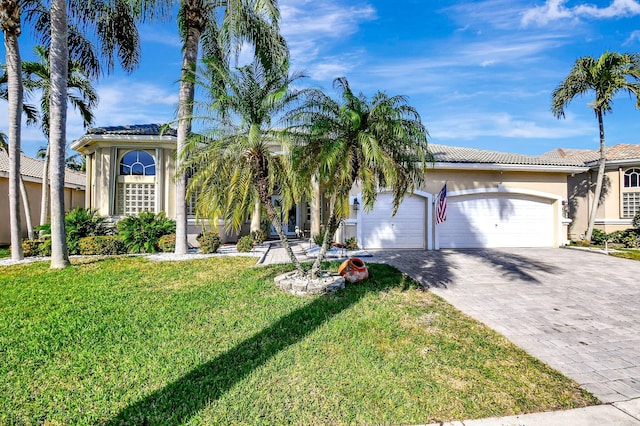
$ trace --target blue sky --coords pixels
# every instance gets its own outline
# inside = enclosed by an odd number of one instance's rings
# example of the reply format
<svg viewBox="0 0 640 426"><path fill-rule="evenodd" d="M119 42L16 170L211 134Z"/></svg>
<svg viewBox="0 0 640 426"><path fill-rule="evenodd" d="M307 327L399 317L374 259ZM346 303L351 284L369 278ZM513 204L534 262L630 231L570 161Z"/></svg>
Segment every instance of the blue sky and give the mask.
<svg viewBox="0 0 640 426"><path fill-rule="evenodd" d="M392 95L404 94L421 115L433 143L536 155L558 147L596 149L598 141L597 122L591 109L587 107L592 97L577 98L568 106L566 119L558 120L550 112L551 92L567 74L576 58L588 55L597 57L607 50L623 52L640 52L640 0L561 1L489 0L485 1L399 0L393 2L380 0L280 0L282 31L290 46L292 69L307 73L306 86L318 86L335 96L331 83L335 77L346 76L353 90L371 96L377 89ZM96 126L166 122L175 117L181 54L175 23L141 26L142 60L139 68L130 75L119 72L101 79L96 85L101 101L96 113ZM640 143L640 112L628 95L622 94L615 100L613 112L605 117L607 144ZM44 140L37 128L23 130L23 150L32 156ZM68 132L70 142L85 132L78 117L70 109ZM20 41L24 59L30 59L29 32L25 31ZM0 103L0 131L7 128L6 103Z"/></svg>

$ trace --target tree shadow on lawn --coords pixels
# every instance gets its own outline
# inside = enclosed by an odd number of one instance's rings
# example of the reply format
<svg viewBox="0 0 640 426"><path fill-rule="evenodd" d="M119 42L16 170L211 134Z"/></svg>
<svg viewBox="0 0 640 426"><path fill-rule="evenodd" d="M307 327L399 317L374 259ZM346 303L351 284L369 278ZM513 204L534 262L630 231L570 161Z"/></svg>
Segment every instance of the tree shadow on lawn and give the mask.
<svg viewBox="0 0 640 426"><path fill-rule="evenodd" d="M444 249L442 250L418 251L399 251L388 254L375 254L383 261L398 268L420 283L422 289L437 288L446 289L462 280L458 274L466 274L464 280L478 276L483 273L483 269L489 267L484 273L505 277L514 282L522 282L532 284L541 284L540 279L535 275L540 272L551 274L558 272L558 268L549 263L541 261L535 256L529 256L516 253L507 249Z"/></svg>
<svg viewBox="0 0 640 426"><path fill-rule="evenodd" d="M105 424L109 425L132 424L183 424L213 401L217 399L256 369L262 366L281 351L299 342L333 317L355 304L370 292L383 292L394 288L409 289L413 284L406 276L396 269L387 265L370 265L371 279L360 284L347 286L347 288L332 295L315 297L309 304L294 311L231 349L208 362L198 366L183 376L162 388L155 391L146 397L126 407Z"/></svg>

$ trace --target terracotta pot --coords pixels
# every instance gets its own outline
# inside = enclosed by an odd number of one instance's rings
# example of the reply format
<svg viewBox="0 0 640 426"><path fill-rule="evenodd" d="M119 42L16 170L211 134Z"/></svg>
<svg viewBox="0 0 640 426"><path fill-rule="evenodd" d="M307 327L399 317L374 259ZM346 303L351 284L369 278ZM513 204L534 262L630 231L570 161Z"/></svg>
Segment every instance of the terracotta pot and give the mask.
<svg viewBox="0 0 640 426"><path fill-rule="evenodd" d="M361 259L357 258L351 258L346 260L342 263L338 269L338 273L345 278L346 281L353 283L362 281L368 278L369 276L368 270L365 264Z"/></svg>

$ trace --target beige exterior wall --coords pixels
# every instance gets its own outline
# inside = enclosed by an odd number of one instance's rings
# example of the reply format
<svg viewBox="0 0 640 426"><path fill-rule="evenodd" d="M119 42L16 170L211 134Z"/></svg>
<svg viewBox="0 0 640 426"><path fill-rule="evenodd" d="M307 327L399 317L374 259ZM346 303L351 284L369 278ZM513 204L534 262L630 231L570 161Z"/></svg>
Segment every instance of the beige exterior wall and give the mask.
<svg viewBox="0 0 640 426"><path fill-rule="evenodd" d="M605 172L605 177L603 183L603 188L596 216L595 227L609 233L619 230L623 230L631 227L632 218L624 218L622 207L622 192L635 192L639 189L624 189L624 172L631 168L640 168L640 165L627 165L623 167L608 167ZM570 216L573 220L569 230L571 239L578 240L586 233L597 176L597 169L587 172L568 177L568 185Z"/></svg>
<svg viewBox="0 0 640 426"><path fill-rule="evenodd" d="M554 246L564 245L567 240L567 227L563 223L562 202L568 198L567 191L567 172L555 172L516 170L482 170L446 169L435 167L427 170L425 182L416 192L423 192L431 194L435 197L440 191L445 182L447 182L447 192L450 198L459 192L478 191L484 191L522 193L552 200L554 215ZM342 240L351 236L355 236L357 232L356 223L357 214L352 210L343 230L336 236ZM355 186L351 193L351 197L359 196L360 188ZM430 228L429 233L434 232Z"/></svg>
<svg viewBox="0 0 640 426"><path fill-rule="evenodd" d="M8 199L9 185L8 178L0 177L0 193L5 201L0 202L0 245L6 245L10 244L10 235L9 204ZM31 212L30 215L34 228L39 225L41 201L41 183L28 180L25 183L29 199ZM70 210L76 207L84 207L85 203L85 190L79 189L65 188L64 194L65 198L65 210ZM21 199L20 204L22 215L21 221L22 223L22 232L23 238L27 238L28 233L25 214Z"/></svg>

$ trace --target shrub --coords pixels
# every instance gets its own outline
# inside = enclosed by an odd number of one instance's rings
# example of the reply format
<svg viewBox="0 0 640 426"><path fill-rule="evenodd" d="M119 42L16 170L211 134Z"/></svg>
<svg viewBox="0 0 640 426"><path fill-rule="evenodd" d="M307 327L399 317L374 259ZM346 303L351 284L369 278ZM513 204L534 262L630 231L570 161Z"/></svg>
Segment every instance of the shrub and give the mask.
<svg viewBox="0 0 640 426"><path fill-rule="evenodd" d="M238 252L247 252L251 251L255 243L253 238L251 235L247 235L242 237L238 240L236 247Z"/></svg>
<svg viewBox="0 0 640 426"><path fill-rule="evenodd" d="M636 248L638 244L638 239L635 233L628 233L628 234L624 236L621 242L624 246L626 248Z"/></svg>
<svg viewBox="0 0 640 426"><path fill-rule="evenodd" d="M200 246L202 253L208 254L217 252L222 243L220 237L217 232L211 231L206 231L198 236L197 240Z"/></svg>
<svg viewBox="0 0 640 426"><path fill-rule="evenodd" d="M350 237L345 240L345 244L344 245L346 249L350 250L354 250L358 248L357 239L356 237Z"/></svg>
<svg viewBox="0 0 640 426"><path fill-rule="evenodd" d="M597 245L601 245L605 243L608 239L606 232L596 228L597 229L593 229L593 231L591 239L591 244Z"/></svg>
<svg viewBox="0 0 640 426"><path fill-rule="evenodd" d="M175 252L176 236L175 234L168 234L160 237L158 241L158 247L160 251L165 252Z"/></svg>
<svg viewBox="0 0 640 426"><path fill-rule="evenodd" d="M316 245L321 246L322 246L323 242L324 234L318 234L314 236L313 235L313 240Z"/></svg>
<svg viewBox="0 0 640 426"><path fill-rule="evenodd" d="M633 228L638 229L640 229L640 211L638 211L634 216L632 223Z"/></svg>
<svg viewBox="0 0 640 426"><path fill-rule="evenodd" d="M70 254L79 254L79 240L85 237L92 236L107 235L113 232L106 218L98 214L96 210L86 209L79 207L69 211L65 215L66 236L68 248Z"/></svg>
<svg viewBox="0 0 640 426"><path fill-rule="evenodd" d="M120 236L114 235L107 236L92 236L81 238L79 241L79 253L82 255L114 255L126 253L126 247L124 241Z"/></svg>
<svg viewBox="0 0 640 426"><path fill-rule="evenodd" d="M264 230L260 229L261 230L253 231L251 232L251 236L252 236L255 243L258 244L262 244L266 239L266 233Z"/></svg>
<svg viewBox="0 0 640 426"><path fill-rule="evenodd" d="M128 251L134 253L152 253L156 251L159 238L168 234L175 233L175 221L167 218L163 212L156 214L149 212L141 212L139 215L126 217L118 222L118 228Z"/></svg>
<svg viewBox="0 0 640 426"><path fill-rule="evenodd" d="M22 241L23 256L27 257L44 256L49 256L51 253L51 243L50 239L26 239Z"/></svg>

